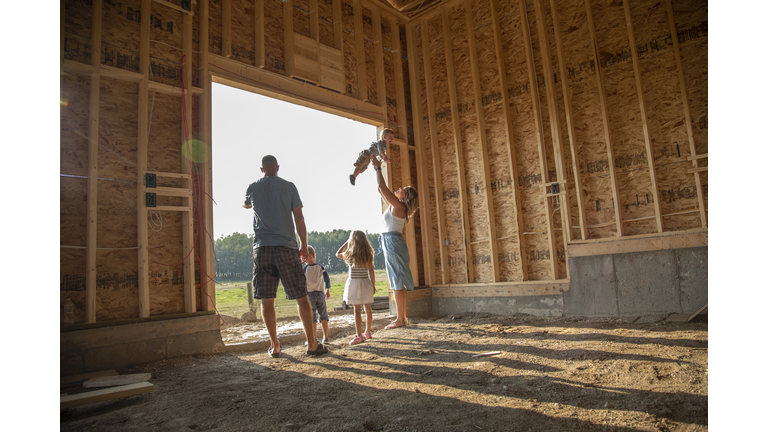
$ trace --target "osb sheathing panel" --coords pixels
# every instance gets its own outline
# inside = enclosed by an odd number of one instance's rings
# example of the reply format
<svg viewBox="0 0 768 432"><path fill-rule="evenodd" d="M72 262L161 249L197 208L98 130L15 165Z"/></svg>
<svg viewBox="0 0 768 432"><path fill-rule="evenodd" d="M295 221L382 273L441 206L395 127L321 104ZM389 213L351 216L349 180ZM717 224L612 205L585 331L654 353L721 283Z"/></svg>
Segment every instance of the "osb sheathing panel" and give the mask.
<svg viewBox="0 0 768 432"><path fill-rule="evenodd" d="M402 180L403 176L402 175L404 167L402 166L401 159L401 151L403 150L403 146L393 143L392 143L387 151L387 154L393 162L387 166L392 170L392 180L391 189L396 190L405 185Z"/></svg>
<svg viewBox="0 0 768 432"><path fill-rule="evenodd" d="M416 254L418 273L418 287L426 284L426 278L424 272L424 255L422 245L422 237L421 208L414 213L410 222L408 223L414 223L415 229L415 234ZM417 188L417 193L422 194L421 190L417 184L417 175L418 167L416 159L416 151L408 148L409 156L409 167L411 178L411 185ZM417 275L413 275L415 280Z"/></svg>
<svg viewBox="0 0 768 432"><path fill-rule="evenodd" d="M310 19L309 15L310 9L308 0L292 0L293 32L310 38Z"/></svg>
<svg viewBox="0 0 768 432"><path fill-rule="evenodd" d="M334 48L335 32L334 34L333 11L333 5L332 0L318 0L319 22L319 41L323 44Z"/></svg>
<svg viewBox="0 0 768 432"><path fill-rule="evenodd" d="M400 53L393 53L392 36L392 32L388 20L382 18L381 23L381 30L383 53L383 58L386 96L385 97L388 127L392 128L399 139L405 140L407 137L400 133L398 125L405 124L405 119L398 118L397 91L395 77L394 56ZM401 75L403 71L398 71Z"/></svg>
<svg viewBox="0 0 768 432"><path fill-rule="evenodd" d="M221 55L222 53L222 37L223 33L222 8L222 0L208 0L208 17L209 21L208 26L208 45L209 53ZM273 1L278 2L281 0L265 0L264 4L265 14L268 18L270 15L267 11L267 5ZM265 34L268 32L265 24ZM282 14L282 7L280 11Z"/></svg>
<svg viewBox="0 0 768 432"><path fill-rule="evenodd" d="M100 81L99 110L99 134L98 167L100 177L120 181L136 182L137 175L136 162L138 118L138 84L119 80L102 77Z"/></svg>
<svg viewBox="0 0 768 432"><path fill-rule="evenodd" d="M403 68L403 78L405 99L404 102L405 103L407 139L408 142L414 144L416 143L412 104L411 91L416 91L411 89L410 74L410 55L414 56L413 62L417 61L416 53L409 53L407 48L408 44L406 36L405 25L400 25L399 27L401 45L399 46L400 51L395 53L395 55L400 55Z"/></svg>
<svg viewBox="0 0 768 432"><path fill-rule="evenodd" d="M74 176L88 176L88 142L90 78L64 74L62 84L62 102L63 106L61 120L60 151L60 174Z"/></svg>
<svg viewBox="0 0 768 432"><path fill-rule="evenodd" d="M354 8L352 3L342 2L342 28L343 40L344 62L344 74L346 86L346 93L351 96L357 95L358 78L356 65L355 42L355 36L354 31L355 27L354 20Z"/></svg>
<svg viewBox="0 0 768 432"><path fill-rule="evenodd" d="M86 259L87 249L60 248L60 301L61 305L60 310L63 310L63 304L69 297L75 305L75 323L82 323L86 321L85 312L85 281ZM63 312L60 318L63 325ZM83 204L83 213L85 213L85 207ZM85 219L85 214L83 214L83 222Z"/></svg>
<svg viewBox="0 0 768 432"><path fill-rule="evenodd" d="M265 16L264 33L264 37L266 70L283 74L285 73L284 36L283 3L281 0L264 0L264 12Z"/></svg>
<svg viewBox="0 0 768 432"><path fill-rule="evenodd" d="M139 317L138 292L138 259L136 250L98 250L96 260L96 322L131 318Z"/></svg>
<svg viewBox="0 0 768 432"><path fill-rule="evenodd" d="M254 2L251 0L231 1L231 59L250 65L255 65L255 23Z"/></svg>
<svg viewBox="0 0 768 432"><path fill-rule="evenodd" d="M363 42L365 57L365 67L368 102L378 106L381 97L386 97L378 94L378 88L376 60L377 51L382 48L379 43L375 42L371 9L361 7L362 11L363 31Z"/></svg>
<svg viewBox="0 0 768 432"><path fill-rule="evenodd" d="M186 56L183 47L183 13L171 8L153 4L152 11L152 22L150 26L150 80L174 86L180 86L179 67L183 55L185 62L191 59L191 53ZM141 28L137 27L136 32L121 35L120 40L133 40L138 44L140 38L136 36Z"/></svg>
<svg viewBox="0 0 768 432"><path fill-rule="evenodd" d="M65 59L87 64L91 64L90 49L91 51L92 19L92 5L90 1L82 0L67 0L64 5L65 26L64 33L64 57Z"/></svg>
<svg viewBox="0 0 768 432"><path fill-rule="evenodd" d="M102 43L101 64L138 72L139 68L139 39L131 36L140 32L140 0L129 0L118 2L103 2L102 27L101 39ZM165 33L167 23L162 18L162 14L158 19L158 12L153 10L152 28L156 25L164 27L160 32ZM171 30L180 34L180 21L172 24ZM174 25L179 25L178 29Z"/></svg>

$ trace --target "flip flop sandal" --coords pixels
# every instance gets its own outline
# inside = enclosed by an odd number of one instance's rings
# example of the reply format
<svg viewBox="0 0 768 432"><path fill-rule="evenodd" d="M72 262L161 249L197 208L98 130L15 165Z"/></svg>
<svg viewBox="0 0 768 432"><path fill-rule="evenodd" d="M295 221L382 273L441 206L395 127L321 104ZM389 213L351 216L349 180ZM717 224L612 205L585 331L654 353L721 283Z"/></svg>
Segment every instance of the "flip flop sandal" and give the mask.
<svg viewBox="0 0 768 432"><path fill-rule="evenodd" d="M275 353L272 346L268 349L268 353L270 357L275 358L279 358L281 352L279 351Z"/></svg>
<svg viewBox="0 0 768 432"><path fill-rule="evenodd" d="M366 339L362 336L356 336L355 338L351 340L349 344L352 345L353 345L364 342L365 340Z"/></svg>
<svg viewBox="0 0 768 432"><path fill-rule="evenodd" d="M324 347L322 343L319 343L317 349L313 351L307 350L306 351L306 355L313 356L319 356L325 354L329 352L328 348Z"/></svg>
<svg viewBox="0 0 768 432"><path fill-rule="evenodd" d="M393 321L393 322L385 327L385 329L392 329L394 328L406 326L406 324L404 323L398 324L397 321Z"/></svg>

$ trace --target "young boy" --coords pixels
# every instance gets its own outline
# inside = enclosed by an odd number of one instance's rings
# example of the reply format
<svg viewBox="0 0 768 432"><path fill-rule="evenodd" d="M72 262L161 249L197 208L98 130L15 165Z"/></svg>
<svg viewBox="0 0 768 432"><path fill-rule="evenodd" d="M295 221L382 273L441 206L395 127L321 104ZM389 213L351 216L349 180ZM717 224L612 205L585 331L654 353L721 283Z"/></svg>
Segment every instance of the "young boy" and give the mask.
<svg viewBox="0 0 768 432"><path fill-rule="evenodd" d="M382 131L382 139L376 142L373 142L370 147L360 152L358 157L354 164L355 168L354 173L350 175L350 183L354 185L357 176L366 170L372 156L378 156L380 160L387 163L391 163L391 161L387 155L386 152L394 137L394 131L387 128Z"/></svg>
<svg viewBox="0 0 768 432"><path fill-rule="evenodd" d="M312 308L313 322L312 328L313 336L317 341L317 323L319 317L322 327L324 337L322 343L324 344L329 342L328 333L328 317L326 303L326 299L330 299L330 280L329 276L322 265L316 264L315 249L311 246L307 246L307 261L303 266L306 277L307 283L308 298ZM325 292L323 292L323 285L325 285Z"/></svg>

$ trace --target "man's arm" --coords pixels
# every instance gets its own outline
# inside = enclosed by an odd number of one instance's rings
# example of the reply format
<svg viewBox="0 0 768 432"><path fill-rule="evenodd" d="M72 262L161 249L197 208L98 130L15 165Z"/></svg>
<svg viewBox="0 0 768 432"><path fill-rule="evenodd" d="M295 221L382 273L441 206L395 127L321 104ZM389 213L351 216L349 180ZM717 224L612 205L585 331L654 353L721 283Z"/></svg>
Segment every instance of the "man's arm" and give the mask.
<svg viewBox="0 0 768 432"><path fill-rule="evenodd" d="M301 207L297 207L293 209L293 215L296 228L300 241L300 245L299 249L302 261L302 263L306 261L308 255L307 248L307 234L305 222L303 215L302 209Z"/></svg>

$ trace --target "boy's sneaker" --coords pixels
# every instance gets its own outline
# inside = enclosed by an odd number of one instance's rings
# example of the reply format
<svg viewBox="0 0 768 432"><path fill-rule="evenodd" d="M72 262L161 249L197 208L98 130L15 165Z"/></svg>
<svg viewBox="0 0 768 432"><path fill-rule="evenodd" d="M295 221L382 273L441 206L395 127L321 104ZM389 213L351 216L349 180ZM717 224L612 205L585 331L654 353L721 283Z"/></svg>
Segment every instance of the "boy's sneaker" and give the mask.
<svg viewBox="0 0 768 432"><path fill-rule="evenodd" d="M350 182L354 187L355 183L355 177L354 175L350 175L349 178L350 180Z"/></svg>
<svg viewBox="0 0 768 432"><path fill-rule="evenodd" d="M323 344L330 343L330 340L327 338L323 338L322 342Z"/></svg>

